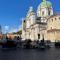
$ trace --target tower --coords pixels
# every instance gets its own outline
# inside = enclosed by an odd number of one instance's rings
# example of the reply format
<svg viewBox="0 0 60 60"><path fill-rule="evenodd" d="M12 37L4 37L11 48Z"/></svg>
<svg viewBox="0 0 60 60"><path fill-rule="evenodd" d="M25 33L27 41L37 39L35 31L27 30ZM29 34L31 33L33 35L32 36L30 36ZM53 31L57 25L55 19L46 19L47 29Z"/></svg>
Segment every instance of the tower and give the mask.
<svg viewBox="0 0 60 60"><path fill-rule="evenodd" d="M39 6L38 7L37 12L37 16L40 17L45 17L53 15L53 10L52 5L50 1L43 0Z"/></svg>
<svg viewBox="0 0 60 60"><path fill-rule="evenodd" d="M28 8L30 9L29 10L27 14L26 20L27 22L27 26L30 27L30 25L34 24L36 19L36 15L32 6Z"/></svg>
<svg viewBox="0 0 60 60"><path fill-rule="evenodd" d="M36 17L36 15L32 7L30 7L31 10L30 15L31 25L35 23Z"/></svg>

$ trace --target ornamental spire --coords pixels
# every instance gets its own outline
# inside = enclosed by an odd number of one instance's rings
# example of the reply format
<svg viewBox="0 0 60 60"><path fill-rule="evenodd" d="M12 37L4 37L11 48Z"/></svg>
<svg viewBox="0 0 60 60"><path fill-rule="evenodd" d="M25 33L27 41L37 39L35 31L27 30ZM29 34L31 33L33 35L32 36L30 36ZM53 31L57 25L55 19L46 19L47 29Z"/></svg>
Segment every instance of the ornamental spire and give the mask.
<svg viewBox="0 0 60 60"><path fill-rule="evenodd" d="M31 6L30 5L29 11L33 11L33 7Z"/></svg>

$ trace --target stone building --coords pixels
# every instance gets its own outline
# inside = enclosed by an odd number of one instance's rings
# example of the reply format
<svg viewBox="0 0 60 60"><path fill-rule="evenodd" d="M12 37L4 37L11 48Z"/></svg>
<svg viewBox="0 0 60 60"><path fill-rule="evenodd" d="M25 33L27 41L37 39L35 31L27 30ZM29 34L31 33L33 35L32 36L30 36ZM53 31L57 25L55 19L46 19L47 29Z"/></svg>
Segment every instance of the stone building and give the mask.
<svg viewBox="0 0 60 60"><path fill-rule="evenodd" d="M47 37L48 39L54 42L56 40L60 40L60 14L55 14L57 15L53 15L48 18L47 25L47 35L48 33Z"/></svg>
<svg viewBox="0 0 60 60"><path fill-rule="evenodd" d="M55 17L54 12L53 14L53 10L52 3L49 1L43 0L39 5L37 9L37 12L34 11L33 7L30 7L27 14L25 18L22 22L22 40L29 39L33 40L32 41L36 40L40 40L44 38L46 40L51 40L52 41L53 40L53 36L52 35L50 36L50 29L48 28L52 28L49 26L53 26L54 28L54 24L56 24L56 22L59 22L57 21L55 22L54 20L55 23L53 24L54 23L49 22L50 20L51 19ZM58 23L56 26L58 27ZM57 14L56 17L58 16ZM51 33L53 34L52 31ZM52 16L53 16L53 17L52 18ZM51 23L51 24L50 25L50 23ZM56 27L56 29L57 29L57 28ZM54 30L55 29L53 29L53 30ZM58 28L58 30L59 30L59 29ZM52 36L52 39L51 37ZM54 35L54 37L55 37L55 36ZM60 37L59 36L59 38L60 38ZM54 39L55 41L55 38ZM56 39L57 39L57 38L56 37Z"/></svg>

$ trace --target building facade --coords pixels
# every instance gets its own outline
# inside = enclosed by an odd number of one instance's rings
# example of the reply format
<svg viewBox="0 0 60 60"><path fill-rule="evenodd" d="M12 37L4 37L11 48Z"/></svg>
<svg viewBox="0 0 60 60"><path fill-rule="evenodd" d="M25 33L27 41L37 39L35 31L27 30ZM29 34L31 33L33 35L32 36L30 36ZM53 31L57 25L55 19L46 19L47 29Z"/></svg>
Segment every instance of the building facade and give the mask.
<svg viewBox="0 0 60 60"><path fill-rule="evenodd" d="M38 40L42 40L44 38L46 40L51 40L52 42L53 38L53 36L51 39L52 34L50 37L50 35L52 32L51 33L49 32L50 30L49 31L50 25L53 26L54 26L53 22L51 25L50 23L52 22L48 22L51 20L49 19L55 18L50 16L54 16L52 4L50 1L43 0L39 5L37 9L37 12L34 11L33 7L30 7L26 16L26 17L22 22L22 40L29 39L33 40L31 41ZM58 23L56 26L58 27ZM54 39L55 40L58 38ZM58 16L57 14L56 16ZM57 20L57 22L58 22L58 21ZM57 29L57 28L56 27L56 29ZM54 35L54 37L55 37L55 36Z"/></svg>
<svg viewBox="0 0 60 60"><path fill-rule="evenodd" d="M55 14L57 15L53 15L48 18L47 25L47 30L48 36L47 34L48 37L47 38L52 41L54 42L56 40L60 40L60 14Z"/></svg>

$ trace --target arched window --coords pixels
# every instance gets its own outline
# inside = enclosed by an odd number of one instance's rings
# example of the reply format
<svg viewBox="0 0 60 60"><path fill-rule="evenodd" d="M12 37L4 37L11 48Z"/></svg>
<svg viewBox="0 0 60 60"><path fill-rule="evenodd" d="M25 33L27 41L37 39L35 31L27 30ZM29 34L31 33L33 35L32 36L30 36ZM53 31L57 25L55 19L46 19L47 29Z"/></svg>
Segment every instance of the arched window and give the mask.
<svg viewBox="0 0 60 60"><path fill-rule="evenodd" d="M42 11L42 15L44 16L44 11Z"/></svg>
<svg viewBox="0 0 60 60"><path fill-rule="evenodd" d="M52 21L53 23L53 18Z"/></svg>
<svg viewBox="0 0 60 60"><path fill-rule="evenodd" d="M40 34L38 34L38 39L40 39Z"/></svg>
<svg viewBox="0 0 60 60"><path fill-rule="evenodd" d="M24 22L25 24L25 19Z"/></svg>
<svg viewBox="0 0 60 60"><path fill-rule="evenodd" d="M59 19L60 21L60 16Z"/></svg>
<svg viewBox="0 0 60 60"><path fill-rule="evenodd" d="M56 17L55 20L57 19Z"/></svg>
<svg viewBox="0 0 60 60"><path fill-rule="evenodd" d="M50 15L50 11L49 9L48 15Z"/></svg>
<svg viewBox="0 0 60 60"><path fill-rule="evenodd" d="M50 7L49 9L48 7L48 15L50 15L51 11Z"/></svg>
<svg viewBox="0 0 60 60"><path fill-rule="evenodd" d="M52 27L51 28L52 30Z"/></svg>

